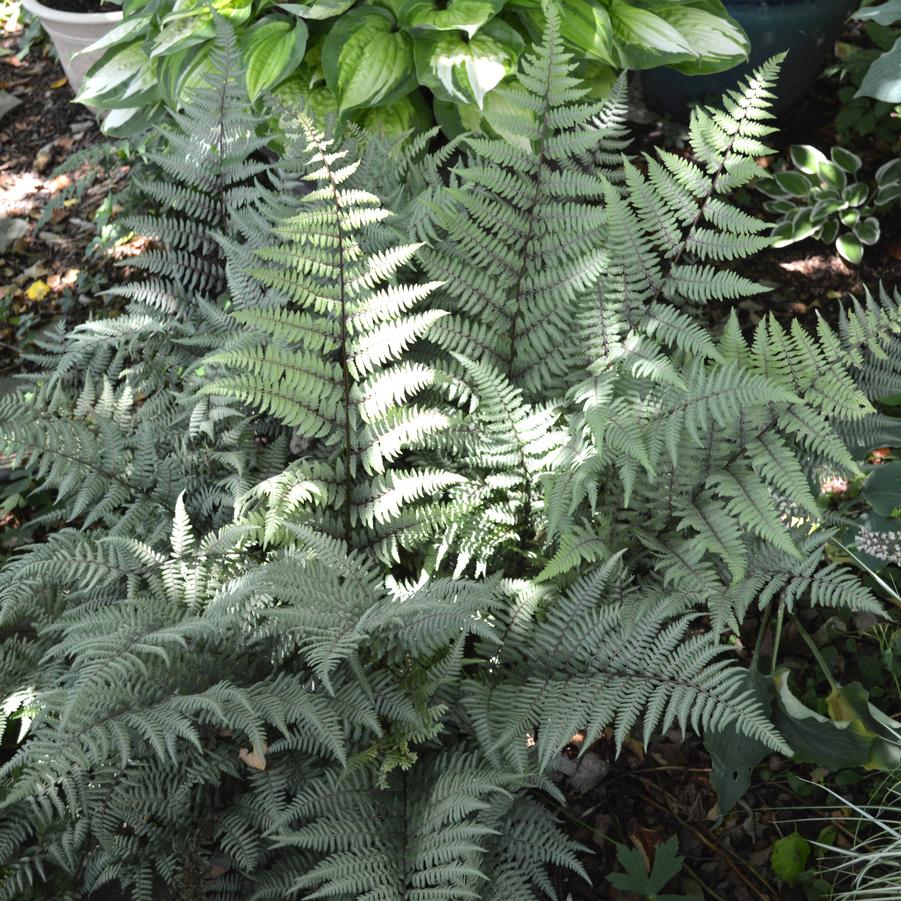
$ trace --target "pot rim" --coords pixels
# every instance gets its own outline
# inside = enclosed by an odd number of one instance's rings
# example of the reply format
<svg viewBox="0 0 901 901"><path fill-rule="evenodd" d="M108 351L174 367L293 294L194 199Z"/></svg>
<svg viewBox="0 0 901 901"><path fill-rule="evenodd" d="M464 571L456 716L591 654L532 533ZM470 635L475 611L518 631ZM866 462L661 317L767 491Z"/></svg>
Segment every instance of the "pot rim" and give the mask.
<svg viewBox="0 0 901 901"><path fill-rule="evenodd" d="M60 10L49 7L35 0L21 0L23 6L31 13L41 19L52 22L65 23L79 22L85 24L103 24L121 21L123 14L121 8L105 12L83 13Z"/></svg>

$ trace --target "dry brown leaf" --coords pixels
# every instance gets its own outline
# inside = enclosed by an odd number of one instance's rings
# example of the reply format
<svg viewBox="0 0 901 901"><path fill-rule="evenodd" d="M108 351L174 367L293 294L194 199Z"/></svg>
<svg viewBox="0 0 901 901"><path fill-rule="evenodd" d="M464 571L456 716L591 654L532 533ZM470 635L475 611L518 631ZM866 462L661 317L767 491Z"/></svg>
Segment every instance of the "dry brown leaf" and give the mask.
<svg viewBox="0 0 901 901"><path fill-rule="evenodd" d="M56 89L60 88L68 84L68 78L65 76L51 83L51 88Z"/></svg>
<svg viewBox="0 0 901 901"><path fill-rule="evenodd" d="M263 772L266 768L266 760L263 753L258 753L250 749L243 747L239 749L239 757L247 766ZM268 745L264 745L264 751L268 751Z"/></svg>

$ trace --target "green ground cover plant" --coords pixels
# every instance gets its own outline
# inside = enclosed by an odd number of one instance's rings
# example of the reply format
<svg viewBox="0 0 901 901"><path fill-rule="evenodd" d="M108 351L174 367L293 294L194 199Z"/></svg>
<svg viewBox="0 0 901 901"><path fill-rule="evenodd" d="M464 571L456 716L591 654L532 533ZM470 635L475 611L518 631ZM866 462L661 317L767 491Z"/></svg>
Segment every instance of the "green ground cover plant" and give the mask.
<svg viewBox="0 0 901 901"><path fill-rule="evenodd" d="M303 102L320 126L330 117L394 134L431 125L434 116L449 133L497 127L511 111L510 88L515 86L519 58L541 37L544 15L538 0L388 0L366 3L355 0L323 0L311 3L274 3L269 0L226 0L214 3L165 0L124 0L124 22L93 46L105 54L91 70L78 97L90 105L110 111L104 127L113 134L132 134L189 102L211 68L215 37L214 14L235 26L239 41L240 65L251 101L274 89L284 101ZM746 59L749 47L744 33L718 0L603 0L568 0L561 6L561 37L580 62L582 75L599 98L608 91L618 71L666 66L691 74L722 71Z"/></svg>

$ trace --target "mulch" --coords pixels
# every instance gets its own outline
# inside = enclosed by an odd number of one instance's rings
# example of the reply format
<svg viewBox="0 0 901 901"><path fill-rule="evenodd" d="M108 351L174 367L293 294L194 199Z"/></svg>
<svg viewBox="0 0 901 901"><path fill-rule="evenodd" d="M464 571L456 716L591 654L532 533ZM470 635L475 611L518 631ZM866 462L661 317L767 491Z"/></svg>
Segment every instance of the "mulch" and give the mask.
<svg viewBox="0 0 901 901"><path fill-rule="evenodd" d="M94 214L110 192L121 189L128 177L127 167L115 167L109 172L87 164L68 174L54 174L54 169L73 155L104 140L95 115L72 100L74 95L58 62L52 55L49 43L34 45L23 60L17 56L17 32L0 33L0 90L22 102L0 119L0 234L7 230L16 238L0 248L0 370L0 375L18 366L18 350L41 327L65 310L70 315L84 319L93 300L81 291L87 246L95 236ZM80 200L60 203L48 222L37 226L48 203L88 175L98 178ZM91 283L118 279L112 256L102 255L91 260Z"/></svg>

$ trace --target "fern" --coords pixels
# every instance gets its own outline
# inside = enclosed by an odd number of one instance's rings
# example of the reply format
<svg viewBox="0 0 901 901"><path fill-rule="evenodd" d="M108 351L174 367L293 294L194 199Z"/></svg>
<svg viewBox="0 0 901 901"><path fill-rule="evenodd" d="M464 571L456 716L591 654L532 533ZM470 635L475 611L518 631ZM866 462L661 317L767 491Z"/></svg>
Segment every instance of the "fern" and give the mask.
<svg viewBox="0 0 901 901"><path fill-rule="evenodd" d="M575 162L609 139L603 121L591 122L603 106L585 101L586 91L578 82L570 55L563 51L558 11L549 7L546 37L525 60L512 96L527 123L520 143L478 136L466 140L467 159L454 168L455 184L435 200L434 227L439 237L419 256L428 277L445 283L437 300L451 315L436 326L431 337L443 347L489 365L506 375L530 402L562 390L571 367L569 335L577 297L589 287L600 272L603 181L598 175L579 172Z"/></svg>
<svg viewBox="0 0 901 901"><path fill-rule="evenodd" d="M738 630L754 604L881 610L874 596L831 556L811 474L821 468L857 473L855 443L873 440L883 426L872 405L897 382L899 298L882 291L812 333L764 319L747 341L734 317L713 337L697 314L707 304L757 292L727 264L764 246L761 225L728 203L728 192L756 174L778 60L765 65L718 110L698 110L691 125L695 161L664 153L629 161L622 83L606 104L589 103L560 42L558 13L549 8L547 33L512 86L511 140L469 137L429 154L425 135L401 145L336 143L301 115L277 165L264 164L265 124L252 113L236 73L234 39L223 22L212 81L163 141L140 228L157 238L141 262L150 277L125 286L123 315L44 335L20 390L0 403L1 443L55 498L42 542L18 552L0 574L0 675L6 720L29 724L0 773L0 898L81 897L109 886L135 899L334 897L431 901L556 899L562 870L584 878L579 854L545 801L564 803L551 778L556 755L579 729L587 747L608 728L619 745L672 728L735 733L790 754L721 633Z"/></svg>

